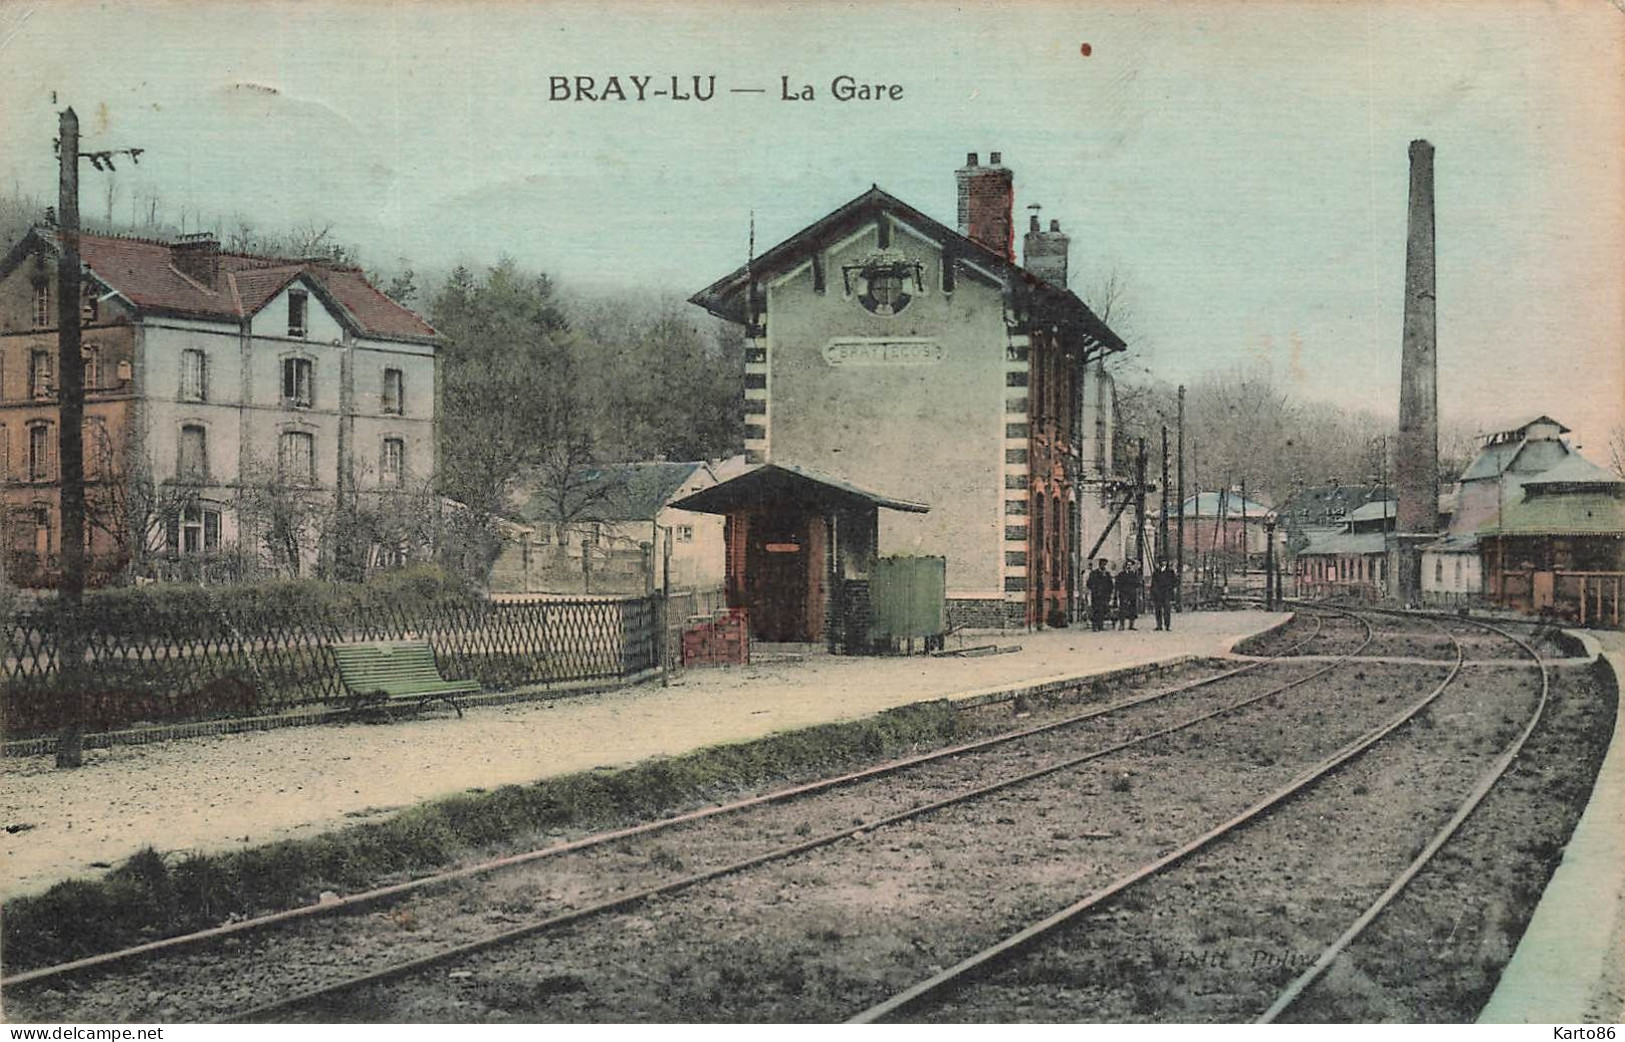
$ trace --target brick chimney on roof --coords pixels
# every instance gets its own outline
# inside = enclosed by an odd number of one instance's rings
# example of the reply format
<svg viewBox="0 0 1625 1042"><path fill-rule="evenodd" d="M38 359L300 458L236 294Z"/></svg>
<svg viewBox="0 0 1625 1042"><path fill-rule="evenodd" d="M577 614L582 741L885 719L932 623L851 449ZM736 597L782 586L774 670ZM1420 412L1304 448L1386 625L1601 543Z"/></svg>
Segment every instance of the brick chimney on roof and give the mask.
<svg viewBox="0 0 1625 1042"><path fill-rule="evenodd" d="M1050 220L1048 231L1042 230L1036 206L1031 207L1035 212L1030 215L1030 225L1023 241L1023 266L1032 274L1057 287L1066 288L1068 269L1069 237L1061 231L1058 220Z"/></svg>
<svg viewBox="0 0 1625 1042"><path fill-rule="evenodd" d="M220 243L213 233L195 233L182 236L170 244L171 261L175 267L190 279L212 289L218 285Z"/></svg>
<svg viewBox="0 0 1625 1042"><path fill-rule="evenodd" d="M980 166L977 153L969 153L965 166L955 171L958 190L958 224L960 233L988 248L1011 262L1015 262L1013 215L1013 172L1001 165L1001 152L992 152L989 166Z"/></svg>

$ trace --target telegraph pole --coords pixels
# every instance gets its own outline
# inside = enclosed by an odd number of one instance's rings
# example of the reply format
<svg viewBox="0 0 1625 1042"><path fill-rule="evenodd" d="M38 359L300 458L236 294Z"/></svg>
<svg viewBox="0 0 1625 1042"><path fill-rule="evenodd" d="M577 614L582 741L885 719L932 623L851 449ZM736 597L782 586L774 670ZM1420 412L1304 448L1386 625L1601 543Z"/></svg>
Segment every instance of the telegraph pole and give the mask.
<svg viewBox="0 0 1625 1042"><path fill-rule="evenodd" d="M1184 465L1185 443L1185 385L1178 385L1177 433L1178 460L1177 471L1178 484L1177 493L1177 534L1176 553L1177 557L1176 574L1178 578L1175 593L1175 610L1182 611L1182 593L1184 581L1185 511L1185 469Z"/></svg>
<svg viewBox="0 0 1625 1042"><path fill-rule="evenodd" d="M113 155L125 155L138 164L142 148L84 153L79 152L79 123L71 106L60 113L58 143L59 174L57 295L58 299L58 458L60 497L62 578L60 587L57 662L61 723L56 750L57 767L80 767L83 761L84 691L86 631L82 602L87 568L83 434L85 399L81 320L81 276L78 168L80 158L89 158L97 170L113 170Z"/></svg>
<svg viewBox="0 0 1625 1042"><path fill-rule="evenodd" d="M1165 424L1161 429L1161 466L1162 464L1159 545L1157 557L1159 562L1168 561L1170 548L1169 515L1169 446L1168 429Z"/></svg>
<svg viewBox="0 0 1625 1042"><path fill-rule="evenodd" d="M1136 513L1135 536L1135 560L1137 567L1144 559L1144 536L1146 449L1145 440L1142 436L1138 441L1138 450L1136 464L1136 479L1134 508Z"/></svg>
<svg viewBox="0 0 1625 1042"><path fill-rule="evenodd" d="M84 408L78 198L78 119L71 106L59 115L59 258L57 275L59 348L58 353L59 443L62 579L59 591L60 620L57 665L62 723L56 750L57 767L80 767L83 761L83 682L84 628L81 616L85 575L85 501L82 433Z"/></svg>

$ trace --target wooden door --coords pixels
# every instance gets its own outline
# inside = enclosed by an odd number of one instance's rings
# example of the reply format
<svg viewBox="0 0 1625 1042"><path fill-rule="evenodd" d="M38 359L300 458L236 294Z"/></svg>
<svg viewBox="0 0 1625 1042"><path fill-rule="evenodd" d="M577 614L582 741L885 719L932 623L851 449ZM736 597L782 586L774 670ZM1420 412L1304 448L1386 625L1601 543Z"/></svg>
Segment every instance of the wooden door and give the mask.
<svg viewBox="0 0 1625 1042"><path fill-rule="evenodd" d="M804 519L762 515L750 526L746 567L751 593L751 628L754 639L770 642L798 642L807 640L808 566L809 550Z"/></svg>
<svg viewBox="0 0 1625 1042"><path fill-rule="evenodd" d="M1533 575L1532 610L1538 612L1552 607L1555 602L1554 593L1554 587L1555 573L1548 571L1535 571Z"/></svg>

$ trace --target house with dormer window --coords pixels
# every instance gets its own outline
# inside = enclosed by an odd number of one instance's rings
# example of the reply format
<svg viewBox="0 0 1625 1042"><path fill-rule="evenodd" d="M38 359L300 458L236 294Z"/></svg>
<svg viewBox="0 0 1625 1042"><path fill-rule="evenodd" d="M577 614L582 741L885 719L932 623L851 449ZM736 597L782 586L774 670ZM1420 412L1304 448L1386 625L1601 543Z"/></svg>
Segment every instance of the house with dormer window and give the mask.
<svg viewBox="0 0 1625 1042"><path fill-rule="evenodd" d="M180 565L234 548L256 553L263 545L247 505L269 488L296 488L306 504L388 495L432 481L436 454L436 334L422 318L384 295L357 268L316 260L227 253L211 235L189 235L173 241L85 234L80 237L87 392L87 476L91 509L124 516L92 516L89 537L93 576L106 577L136 558ZM61 521L56 445L56 266L60 251L54 228L37 226L0 259L0 437L0 540L8 577L22 585L50 585L59 566ZM298 561L277 562L284 571L308 568L321 550L319 534Z"/></svg>

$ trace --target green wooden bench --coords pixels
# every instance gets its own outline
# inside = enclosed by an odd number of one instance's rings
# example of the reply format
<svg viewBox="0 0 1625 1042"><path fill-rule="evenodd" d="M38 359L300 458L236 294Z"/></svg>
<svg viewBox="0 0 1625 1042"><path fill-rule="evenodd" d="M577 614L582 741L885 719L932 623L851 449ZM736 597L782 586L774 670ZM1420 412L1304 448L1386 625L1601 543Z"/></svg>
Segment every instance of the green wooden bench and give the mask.
<svg viewBox="0 0 1625 1042"><path fill-rule="evenodd" d="M338 666L342 683L360 708L414 700L414 710L435 699L446 701L462 716L462 709L453 696L482 690L476 681L450 681L441 677L428 641L383 641L334 644L330 646Z"/></svg>

